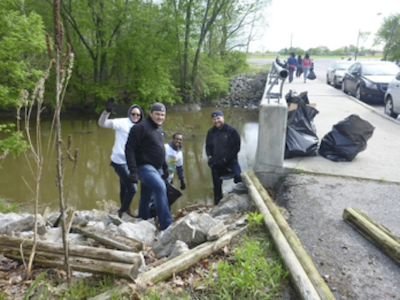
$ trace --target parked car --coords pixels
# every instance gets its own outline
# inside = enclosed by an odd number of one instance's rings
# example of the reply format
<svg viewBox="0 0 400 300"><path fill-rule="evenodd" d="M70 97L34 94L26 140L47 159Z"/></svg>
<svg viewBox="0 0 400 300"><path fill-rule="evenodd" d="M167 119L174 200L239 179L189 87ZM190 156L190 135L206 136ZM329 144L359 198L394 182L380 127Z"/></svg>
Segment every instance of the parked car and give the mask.
<svg viewBox="0 0 400 300"><path fill-rule="evenodd" d="M400 71L392 80L389 84L384 98L385 108L384 110L386 114L393 118L397 119L397 118L400 113Z"/></svg>
<svg viewBox="0 0 400 300"><path fill-rule="evenodd" d="M400 70L398 66L392 62L382 61L355 61L346 72L342 84L342 92L352 94L358 99L367 102L383 103L385 94L389 83Z"/></svg>
<svg viewBox="0 0 400 300"><path fill-rule="evenodd" d="M333 84L333 86L337 88L341 87L343 78L346 71L354 62L352 61L341 60L333 62L327 70L326 79L327 84Z"/></svg>

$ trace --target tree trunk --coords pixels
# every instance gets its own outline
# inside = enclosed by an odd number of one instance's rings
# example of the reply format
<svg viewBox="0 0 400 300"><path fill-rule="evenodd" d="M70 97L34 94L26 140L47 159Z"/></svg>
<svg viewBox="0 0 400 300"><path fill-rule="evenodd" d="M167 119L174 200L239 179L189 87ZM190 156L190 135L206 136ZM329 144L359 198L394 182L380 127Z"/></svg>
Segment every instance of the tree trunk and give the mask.
<svg viewBox="0 0 400 300"><path fill-rule="evenodd" d="M303 247L300 241L296 235L286 221L273 201L269 196L267 192L262 185L258 178L253 171L248 171L247 175L250 179L259 193L268 209L281 230L297 258L300 262L307 275L321 298L325 300L333 300L335 299L330 290L316 268L312 260L307 253Z"/></svg>
<svg viewBox="0 0 400 300"><path fill-rule="evenodd" d="M191 32L192 22L192 18L191 11L192 13L193 0L190 0L187 5L186 14L186 18L185 22L186 22L185 30L184 51L183 59L184 67L183 65L182 85L182 89L184 96L185 103L188 99L187 95L189 94L187 86L188 85L189 63L189 51L190 46L189 44Z"/></svg>
<svg viewBox="0 0 400 300"><path fill-rule="evenodd" d="M263 219L273 239L277 249L283 259L284 264L289 273L295 288L302 299L307 299L312 300L321 299L312 283L306 273L282 232L268 209L260 195L247 174L243 172L242 176L243 180L246 184L250 195L259 210L263 215Z"/></svg>
<svg viewBox="0 0 400 300"><path fill-rule="evenodd" d="M400 244L397 237L393 238L394 236L386 229L382 230L383 227L381 225L377 226L368 219L360 210L353 208L348 207L344 209L343 216L344 221L350 225L360 233L373 244L380 249L390 257L398 264L400 265Z"/></svg>

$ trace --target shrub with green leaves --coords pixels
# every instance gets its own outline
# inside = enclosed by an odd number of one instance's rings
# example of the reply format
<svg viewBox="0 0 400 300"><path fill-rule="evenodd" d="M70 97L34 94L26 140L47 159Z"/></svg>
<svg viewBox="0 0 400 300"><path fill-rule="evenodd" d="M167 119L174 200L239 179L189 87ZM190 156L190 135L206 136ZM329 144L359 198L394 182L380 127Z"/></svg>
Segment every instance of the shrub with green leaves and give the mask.
<svg viewBox="0 0 400 300"><path fill-rule="evenodd" d="M23 140L22 132L13 132L12 129L16 126L13 124L0 124L0 134L6 138L0 140L0 160L6 156L6 155L10 154L15 157L28 148L27 142Z"/></svg>

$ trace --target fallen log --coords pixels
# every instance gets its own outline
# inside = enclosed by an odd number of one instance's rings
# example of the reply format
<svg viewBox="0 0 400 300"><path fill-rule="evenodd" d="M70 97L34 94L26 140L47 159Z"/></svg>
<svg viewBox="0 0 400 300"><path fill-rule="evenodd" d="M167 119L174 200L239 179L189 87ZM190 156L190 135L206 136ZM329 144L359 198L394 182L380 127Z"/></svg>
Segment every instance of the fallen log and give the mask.
<svg viewBox="0 0 400 300"><path fill-rule="evenodd" d="M275 220L264 203L264 202L247 173L242 173L242 178L247 186L249 194L261 213L263 214L263 219L274 241L274 243L283 260L284 265L289 272L293 284L301 299L307 299L312 300L321 299L298 259L283 234Z"/></svg>
<svg viewBox="0 0 400 300"><path fill-rule="evenodd" d="M100 260L92 258L84 258L70 255L69 258L70 267L75 271L94 273L102 273L111 274L134 280L138 275L138 271L142 263L140 256L138 255L132 264L131 264ZM33 264L42 266L63 269L64 267L64 254L50 253L36 250ZM17 260L22 261L21 253L18 248L5 248L1 244L0 251L7 257ZM24 250L24 255L32 253L30 250Z"/></svg>
<svg viewBox="0 0 400 300"><path fill-rule="evenodd" d="M398 264L400 265L400 243L392 238L392 234L388 234L388 230L382 230L383 226L377 226L368 219L360 210L348 207L344 209L343 216L344 221L350 225L365 237L369 241L380 249L390 257Z"/></svg>
<svg viewBox="0 0 400 300"><path fill-rule="evenodd" d="M110 249L90 247L86 246L74 245L69 244L69 254L73 256L85 258L92 258L100 260L110 261L114 262L132 264L136 262L138 257L140 258L140 254L129 252ZM21 249L25 252L31 250L33 244L33 240L30 240L0 235L0 249L12 248L16 248ZM59 254L64 254L64 249L62 244L50 243L49 242L37 241L37 251Z"/></svg>
<svg viewBox="0 0 400 300"><path fill-rule="evenodd" d="M366 220L374 225L378 228L383 232L389 236L398 243L400 244L400 237L399 237L395 235L388 229L384 226L376 222L366 215L360 210L356 208L352 208L353 211L357 213L361 216L363 216Z"/></svg>
<svg viewBox="0 0 400 300"><path fill-rule="evenodd" d="M179 256L176 257L155 268L141 274L137 278L135 282L139 281L145 283L151 282L155 284L156 283L169 278L175 273L178 273L187 269L218 250L230 244L232 238L248 228L244 227L238 230L229 232L216 241L204 243ZM111 292L121 294L128 292L131 288L127 285L104 293L91 298L93 300L101 300L110 299Z"/></svg>
<svg viewBox="0 0 400 300"><path fill-rule="evenodd" d="M283 234L303 268L313 285L321 299L326 300L334 300L335 298L327 285L319 273L310 257L302 245L301 242L291 228L261 183L253 171L248 171L247 174L257 190L275 221L278 225Z"/></svg>
<svg viewBox="0 0 400 300"><path fill-rule="evenodd" d="M91 238L104 245L110 247L120 250L127 251L132 251L137 253L143 250L143 243L135 239L119 235L108 231L93 227L87 226L88 227L72 226L71 230L73 232L81 234L87 237Z"/></svg>

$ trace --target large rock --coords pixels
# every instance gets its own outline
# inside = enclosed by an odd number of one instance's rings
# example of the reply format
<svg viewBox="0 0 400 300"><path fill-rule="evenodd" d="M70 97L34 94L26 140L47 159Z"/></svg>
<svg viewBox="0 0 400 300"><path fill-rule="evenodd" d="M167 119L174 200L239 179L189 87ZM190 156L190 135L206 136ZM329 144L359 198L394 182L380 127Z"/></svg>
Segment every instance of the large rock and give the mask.
<svg viewBox="0 0 400 300"><path fill-rule="evenodd" d="M25 214L25 215L12 214L8 214L4 215L2 213L0 220L0 234L8 235L12 235L13 233L25 231L33 231L35 223L35 219L34 215ZM41 215L37 215L37 230L38 234L46 234L46 228L45 223Z"/></svg>
<svg viewBox="0 0 400 300"><path fill-rule="evenodd" d="M144 220L137 223L130 223L126 222L122 223L119 227L119 231L123 233L123 235L127 236L134 239L138 240L145 244L150 246L153 244L156 230L156 227L151 223Z"/></svg>
<svg viewBox="0 0 400 300"><path fill-rule="evenodd" d="M234 193L231 193L224 197L219 203L210 213L210 215L214 218L219 216L232 214L239 211L246 211L251 209L252 203L250 198L248 194L243 194L239 195Z"/></svg>
<svg viewBox="0 0 400 300"><path fill-rule="evenodd" d="M192 212L172 225L166 230L158 241L153 245L152 249L156 256L157 257L169 256L172 253L175 242L179 240L183 242L192 248L207 241L207 235L209 230L219 222L207 214L200 214L196 212Z"/></svg>

